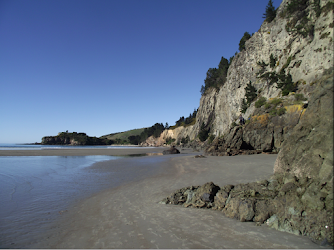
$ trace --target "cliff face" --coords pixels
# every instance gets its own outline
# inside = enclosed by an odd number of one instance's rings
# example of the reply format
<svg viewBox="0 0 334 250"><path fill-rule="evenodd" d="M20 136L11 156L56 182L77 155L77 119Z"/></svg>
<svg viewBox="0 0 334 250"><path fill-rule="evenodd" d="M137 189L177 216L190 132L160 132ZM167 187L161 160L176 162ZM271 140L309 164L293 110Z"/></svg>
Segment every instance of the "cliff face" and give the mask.
<svg viewBox="0 0 334 250"><path fill-rule="evenodd" d="M272 69L267 65L266 71L279 73L282 68L286 66L286 72L290 72L294 83L298 83L298 93L302 93L307 97L314 88L313 83L320 79L324 71L333 66L333 11L324 12L317 18L312 6L308 6L309 12L310 25L314 25L314 35L313 40L311 36L304 37L299 34L291 33L287 32L285 27L291 18L282 17L287 1L284 0L278 9L276 18L270 23L264 22L260 28L245 44L246 49L235 56L229 69L226 83L218 91L214 90L202 96L197 116L197 120L194 129L198 134L202 122L206 123L211 123L211 133L217 136L222 135L228 131L231 126L232 122L236 121L240 113L242 99L245 98L245 88L250 80L257 90L261 90L260 95L270 99L281 95L281 90L277 88L277 84L268 85L266 80L256 78L261 68L257 63L263 61L269 65L270 54L277 58L276 66ZM248 109L244 116L249 117L254 111L254 104ZM329 1L320 1L321 6L325 6Z"/></svg>
<svg viewBox="0 0 334 250"><path fill-rule="evenodd" d="M174 129L170 129L164 130L158 138L154 138L153 136L150 136L145 142L140 145L145 146L161 146L165 145L167 139L174 139L175 143L179 144L183 138L185 138L188 136L190 140L194 140L196 136L195 131L193 128L195 126L191 125L186 127L181 126Z"/></svg>
<svg viewBox="0 0 334 250"><path fill-rule="evenodd" d="M297 85L298 89L297 93L302 93L305 97L309 98L311 93L314 89L314 83L318 81L322 76L325 70L333 67L333 10L329 0L320 0L320 6L321 12L319 17L316 12L311 0L306 10L308 21L304 26L315 31L310 34L304 35L295 28L301 23L301 20L296 20L296 16L290 15L286 13L286 7L289 0L283 0L277 11L276 18L270 23L264 22L259 29L245 44L245 49L235 56L228 70L227 79L225 83L219 90L211 89L201 97L200 103L196 118L196 124L192 126L172 132L173 131L166 132L178 141L188 136L190 140L194 140L198 134L203 123L210 129L210 133L216 136L221 136L229 132L233 122L235 122L240 114L242 101L245 97L245 89L250 80L258 91L258 96L262 96L268 99L270 98L281 97L281 89L278 88L276 83L272 84L268 84L267 80L259 77L261 71L278 73L284 68L286 73L290 72L293 82ZM251 117L255 110L254 103L249 107L244 115L245 118ZM273 68L269 67L270 55L276 58L276 62ZM263 68L257 63L262 61L269 65ZM287 32L286 26L291 28Z"/></svg>
<svg viewBox="0 0 334 250"><path fill-rule="evenodd" d="M183 206L213 208L222 211L226 216L244 221L263 223L278 230L311 237L322 245L333 244L333 103L333 2L320 0L320 16L310 0L307 8L308 20L305 24L294 16L289 17L286 12L287 0L283 0L272 23L264 22L259 30L246 43L246 49L238 54L233 60L228 71L227 82L218 90L213 89L202 96L196 119L196 123L192 128L191 135L197 135L203 122L216 137L206 151L210 155L232 155L240 153L279 152L274 168L274 174L270 179L259 182L218 187L211 183L206 184L201 187L189 187L179 190L163 201L167 204L180 204L180 197L184 197ZM250 80L255 87L259 96L280 102L278 108L284 108L285 114L277 114L278 109L270 107L270 101L266 107L256 108L253 102L243 116L248 120L242 127L234 123L240 114L242 100L245 96L245 88ZM296 95L283 96L276 83L268 84L266 79L258 78L260 71L278 73L283 69L290 74L298 89L296 94L303 94L309 101L296 103ZM269 63L271 54L277 58L274 68L267 66L261 67L257 62ZM206 200L204 194L212 197ZM306 29L308 34L303 33Z"/></svg>
<svg viewBox="0 0 334 250"><path fill-rule="evenodd" d="M274 169L274 173L282 173L289 172L300 178L306 178L318 180L324 184L328 182L332 185L333 169L333 70L327 75L326 73L316 85L316 88L310 99L309 106L305 113L301 118L299 123L294 128L289 137L284 140L281 151L279 153Z"/></svg>

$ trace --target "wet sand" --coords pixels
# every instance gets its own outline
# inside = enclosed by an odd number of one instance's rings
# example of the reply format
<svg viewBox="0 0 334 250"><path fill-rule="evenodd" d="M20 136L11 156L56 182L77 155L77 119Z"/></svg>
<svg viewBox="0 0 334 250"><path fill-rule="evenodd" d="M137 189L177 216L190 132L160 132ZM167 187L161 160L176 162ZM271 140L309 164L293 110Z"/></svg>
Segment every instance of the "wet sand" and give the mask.
<svg viewBox="0 0 334 250"><path fill-rule="evenodd" d="M132 147L130 148L89 148L85 149L81 148L57 149L30 150L0 150L0 156L77 156L100 155L106 155L119 156L133 154L157 153L160 153L168 148L164 147L157 147L153 148L147 147Z"/></svg>
<svg viewBox="0 0 334 250"><path fill-rule="evenodd" d="M177 189L192 185L201 185L207 182L212 181L219 186L256 181L269 177L272 173L276 155L260 155L225 157L194 158L195 152L191 155L165 156L148 156L147 164L159 164L159 171L153 176L124 184L116 188L95 195L69 208L60 221L56 223L54 231L36 244L32 248L119 248L167 248L171 249L178 248L234 248L321 248L308 238L274 230L264 225L258 226L251 222L242 222L225 217L220 211L190 208L179 206L158 204L161 200ZM113 163L120 167L125 167L129 164L136 164L136 158L127 158L108 162L102 162L95 164L91 168L98 171L110 168ZM162 161L155 162L155 157L163 157Z"/></svg>

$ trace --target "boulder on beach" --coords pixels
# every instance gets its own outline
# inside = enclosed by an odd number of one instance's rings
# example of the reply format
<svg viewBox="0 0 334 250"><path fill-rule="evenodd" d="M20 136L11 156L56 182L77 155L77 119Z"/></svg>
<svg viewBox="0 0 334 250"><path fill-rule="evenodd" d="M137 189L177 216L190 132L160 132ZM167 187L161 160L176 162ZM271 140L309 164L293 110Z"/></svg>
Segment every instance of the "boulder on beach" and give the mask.
<svg viewBox="0 0 334 250"><path fill-rule="evenodd" d="M165 149L162 153L164 154L162 155L173 154L180 154L180 151L179 150L174 147L176 146L172 146L170 149L166 150Z"/></svg>

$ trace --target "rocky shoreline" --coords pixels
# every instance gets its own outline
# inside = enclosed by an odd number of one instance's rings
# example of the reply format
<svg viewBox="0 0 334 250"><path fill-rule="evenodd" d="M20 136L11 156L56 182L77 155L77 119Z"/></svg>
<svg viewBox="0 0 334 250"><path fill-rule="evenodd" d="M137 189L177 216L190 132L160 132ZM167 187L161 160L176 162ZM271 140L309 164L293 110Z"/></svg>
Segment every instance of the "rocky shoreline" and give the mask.
<svg viewBox="0 0 334 250"><path fill-rule="evenodd" d="M181 205L185 207L189 207L207 209L212 209L220 211L227 217L237 219L242 222L253 221L260 225L264 223L275 229L299 235L307 236L322 246L332 245L333 240L332 215L333 204L329 198L326 202L326 197L330 195L331 191L328 187L321 190L322 201L308 199L312 193L318 193L320 188L309 180L305 179L298 179L294 176L288 175L273 175L270 179L246 184L228 185L220 187L211 182L205 184L201 186L191 186L180 189L174 192L159 203L164 204ZM326 207L326 210L316 210L311 208Z"/></svg>
<svg viewBox="0 0 334 250"><path fill-rule="evenodd" d="M328 245L333 246L333 117L333 71L329 70L320 80L310 98L309 105L305 112L298 119L298 123L290 129L285 131L284 138L280 143L280 148L274 168L274 174L270 178L261 181L243 184L218 186L211 182L201 186L190 186L177 190L167 197L160 203L179 205L186 207L207 208L222 211L225 216L243 221L252 221L261 224L265 223L269 226L278 230L309 237L322 246ZM267 152L275 152L272 147L279 144L274 141L275 130L269 129L270 123L266 122L264 126L257 126L258 130L269 135L269 140L265 143L266 136L254 136L253 144L258 142L258 150L251 150L244 147L248 138L245 134L250 133L257 134L256 121L252 124L234 127L226 137L214 140L205 150L207 155L228 155L247 154Z"/></svg>

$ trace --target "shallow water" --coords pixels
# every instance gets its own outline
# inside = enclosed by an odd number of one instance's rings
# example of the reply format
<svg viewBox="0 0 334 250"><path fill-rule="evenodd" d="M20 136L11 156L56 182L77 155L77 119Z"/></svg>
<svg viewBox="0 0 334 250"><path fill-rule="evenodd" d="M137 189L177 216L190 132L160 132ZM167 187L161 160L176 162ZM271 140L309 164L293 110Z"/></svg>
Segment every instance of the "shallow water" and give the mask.
<svg viewBox="0 0 334 250"><path fill-rule="evenodd" d="M111 177L107 183L96 181L102 173L86 171L88 167L97 162L117 159L121 157L109 156L24 156L17 157L8 156L4 157L0 157L0 198L1 202L0 217L0 248L17 247L19 246L15 244L19 238L23 243L25 238L29 239L48 229L50 223L59 217L66 209L71 202L78 200L102 189L110 187L117 182L117 176ZM107 174L111 176L112 172ZM19 247L24 247L24 245L20 245Z"/></svg>
<svg viewBox="0 0 334 250"><path fill-rule="evenodd" d="M56 223L72 205L92 195L104 190L116 187L126 182L139 180L158 173L160 169L158 162L165 160L171 156L161 156L156 155L148 157L148 153L143 155L121 156L105 156L101 155L85 156L0 156L0 198L1 202L0 217L0 248L28 248L44 239L46 235L54 232Z"/></svg>

